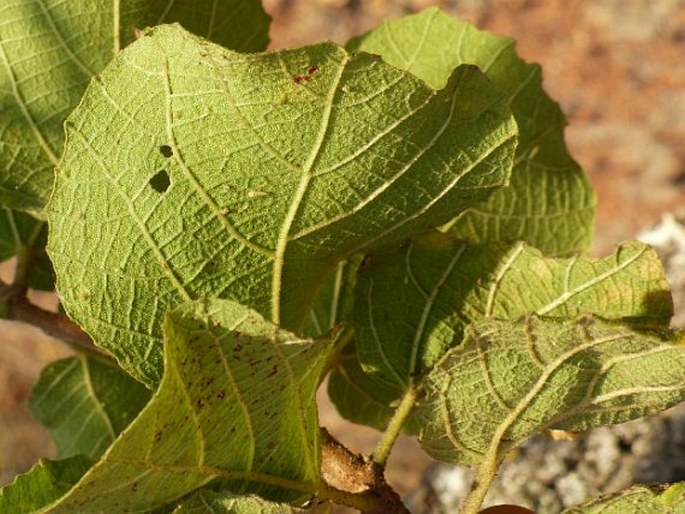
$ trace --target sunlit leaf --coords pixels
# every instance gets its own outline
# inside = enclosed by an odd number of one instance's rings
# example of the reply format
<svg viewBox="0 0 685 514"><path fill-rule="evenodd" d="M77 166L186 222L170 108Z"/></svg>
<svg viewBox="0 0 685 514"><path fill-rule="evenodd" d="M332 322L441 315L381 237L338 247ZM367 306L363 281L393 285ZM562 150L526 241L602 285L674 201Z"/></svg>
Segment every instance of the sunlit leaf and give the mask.
<svg viewBox="0 0 685 514"><path fill-rule="evenodd" d="M510 186L496 193L485 202L468 210L449 225L449 231L458 237L475 243L524 240L551 255L568 254L587 249L591 245L596 201L590 184L565 147L563 132L566 121L558 106L543 91L540 67L523 61L517 56L513 39L498 36L477 29L467 22L456 19L435 8L429 8L421 13L396 20L383 22L380 27L350 42L349 48L381 55L389 63L411 72L434 87L442 87L456 66L466 63L477 65L507 97L520 130L520 139Z"/></svg>
<svg viewBox="0 0 685 514"><path fill-rule="evenodd" d="M593 426L619 423L666 409L685 398L685 346L671 344L670 338L590 318L573 322L531 317L516 322L488 320L471 325L461 346L449 351L425 379L426 397L417 410L422 427L420 438L423 448L436 459L468 465L480 463L483 459L500 461L507 452L535 433L548 428L581 431Z"/></svg>
<svg viewBox="0 0 685 514"><path fill-rule="evenodd" d="M574 507L564 510L562 514L685 514L685 483L678 483L671 485L667 484L655 485L636 485L624 491L600 497Z"/></svg>
<svg viewBox="0 0 685 514"><path fill-rule="evenodd" d="M61 497L79 480L92 464L90 460L81 455L58 461L42 459L28 472L16 476L12 482L0 490L0 512L11 514L19 514L37 512Z"/></svg>
<svg viewBox="0 0 685 514"><path fill-rule="evenodd" d="M274 326L253 311L233 302L218 300L185 304L169 315L165 324L166 344L165 374L156 394L140 415L121 435L99 461L67 495L54 506L52 512L126 512L157 508L184 496L216 479L231 485L231 490L240 494L250 491L290 498L288 491L306 497L317 491L320 465L319 440L315 395L330 341L303 340Z"/></svg>
<svg viewBox="0 0 685 514"><path fill-rule="evenodd" d="M161 370L161 322L164 312L182 302L201 297L222 297L244 302L283 328L302 331L319 286L339 260L368 248L398 240L445 221L507 183L516 140L516 127L503 99L475 67L458 67L442 91L435 91L416 78L367 55L353 57L332 43L248 56L231 52L191 35L174 25L151 30L121 54L92 85L67 123L67 143L49 210L51 236L49 248L58 276L58 288L68 313L140 379L154 385ZM149 182L163 170L170 182L162 191Z"/></svg>
<svg viewBox="0 0 685 514"><path fill-rule="evenodd" d="M410 388L420 384L423 376L448 349L459 344L467 324L484 318L515 319L527 313L564 318L593 313L609 319L621 319L635 325L667 328L673 311L669 289L659 257L649 246L637 242L625 243L612 255L598 260L582 257L560 259L545 257L537 250L522 243L471 246L437 233L419 238L405 245L401 250L373 256L358 278L355 306L355 335L359 360L368 374L367 378L354 360L343 360L331 381L331 396L345 417L362 422L368 416L372 421L393 411L379 408L378 404L392 405Z"/></svg>

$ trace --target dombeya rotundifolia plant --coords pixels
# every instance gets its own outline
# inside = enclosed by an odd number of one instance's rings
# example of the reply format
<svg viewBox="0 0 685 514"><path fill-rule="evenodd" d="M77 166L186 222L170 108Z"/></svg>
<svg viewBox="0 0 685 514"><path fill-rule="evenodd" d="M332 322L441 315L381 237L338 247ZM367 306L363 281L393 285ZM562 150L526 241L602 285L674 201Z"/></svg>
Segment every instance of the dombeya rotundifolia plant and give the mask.
<svg viewBox="0 0 685 514"><path fill-rule="evenodd" d="M0 512L328 512L334 502L372 513L408 512L384 478L385 461L401 431L417 434L425 450L438 459L477 467L477 478L463 512L477 512L504 455L531 435L550 428L575 430L627 420L664 409L685 397L685 355L677 334L667 329L673 306L657 255L643 243L626 243L602 260L582 256L591 239L595 196L563 145L563 115L542 90L539 69L518 59L510 40L476 30L433 9L386 24L342 48L332 43L260 53L267 38L258 2L179 4L176 19L153 4L104 5L103 32L90 34L109 53L81 98L48 112L52 121L66 117L64 153L57 135L54 189L17 172L27 168L18 154L1 172L28 188L3 206L48 216L50 253L64 310L88 335L59 315L53 333L98 346L47 367L34 389L30 406L56 439L59 461L43 460L0 492ZM37 319L20 297L41 257L44 247L44 226L24 213L8 210L0 225L4 255L16 254L23 270L11 287L2 284L7 317ZM371 459L353 454L318 425L314 392L332 369L329 392L344 417L379 428L384 433ZM73 67L89 49L69 44L80 40L90 3L71 0L34 12L45 28L45 45ZM40 147L35 137L49 134L22 90L30 80L18 80L22 57L6 58L2 101L13 107L5 121L28 130L11 132L21 145L0 138L1 152ZM16 0L0 10L0 40L5 54L27 22L15 13L41 7L28 0ZM641 488L611 501L679 502L680 493L653 493ZM111 46L116 27L132 27L120 47ZM140 17L133 21L123 14L129 7ZM63 86L46 82L49 96ZM148 28L159 20L183 23ZM185 22L185 14L208 24Z"/></svg>

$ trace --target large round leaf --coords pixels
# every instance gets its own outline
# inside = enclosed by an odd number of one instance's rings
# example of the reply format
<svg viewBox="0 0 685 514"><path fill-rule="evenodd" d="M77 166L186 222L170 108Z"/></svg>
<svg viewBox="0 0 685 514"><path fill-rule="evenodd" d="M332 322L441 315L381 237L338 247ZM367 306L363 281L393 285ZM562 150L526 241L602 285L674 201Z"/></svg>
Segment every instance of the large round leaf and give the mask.
<svg viewBox="0 0 685 514"><path fill-rule="evenodd" d="M458 67L443 90L435 91L418 79L369 55L353 56L332 44L248 56L232 52L189 34L177 26L166 26L150 31L121 54L90 87L81 104L67 122L67 143L49 213L51 236L49 247L58 277L58 289L69 314L122 361L123 366L147 383L157 382L161 368L161 321L165 312L182 301L204 297L230 298L245 303L284 328L301 331L320 284L337 261L352 253L397 240L442 223L507 183L516 142L516 126L503 97L490 85L485 76L472 66Z"/></svg>

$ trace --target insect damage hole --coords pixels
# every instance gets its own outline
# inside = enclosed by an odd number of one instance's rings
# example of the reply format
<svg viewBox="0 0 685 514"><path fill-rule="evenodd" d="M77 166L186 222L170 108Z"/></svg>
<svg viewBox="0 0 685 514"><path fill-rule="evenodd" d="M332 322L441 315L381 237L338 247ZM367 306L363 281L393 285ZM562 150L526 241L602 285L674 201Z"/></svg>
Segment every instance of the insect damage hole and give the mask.
<svg viewBox="0 0 685 514"><path fill-rule="evenodd" d="M158 148L163 157L168 158L172 157L173 155L173 150L171 146L167 145L162 145Z"/></svg>
<svg viewBox="0 0 685 514"><path fill-rule="evenodd" d="M171 183L170 178L168 173L165 169L161 169L149 180L149 184L155 191L159 193L163 193L167 191Z"/></svg>

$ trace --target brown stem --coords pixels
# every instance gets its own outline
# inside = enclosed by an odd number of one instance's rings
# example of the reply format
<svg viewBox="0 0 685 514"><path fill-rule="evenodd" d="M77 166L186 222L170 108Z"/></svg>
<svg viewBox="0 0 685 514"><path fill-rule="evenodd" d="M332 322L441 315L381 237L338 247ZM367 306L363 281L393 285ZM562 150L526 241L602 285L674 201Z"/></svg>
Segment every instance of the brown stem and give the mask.
<svg viewBox="0 0 685 514"><path fill-rule="evenodd" d="M323 491L322 497L326 497L334 502L347 505L357 509L366 514L409 514L396 491L385 481L383 466L362 455L355 454L345 447L324 428L322 428L323 445L322 456L322 477L326 485Z"/></svg>
<svg viewBox="0 0 685 514"><path fill-rule="evenodd" d="M35 326L48 335L62 340L71 344L80 350L109 356L109 354L95 345L89 335L82 330L78 325L66 317L43 309L31 303L25 296L26 288L14 285L8 285L0 280L0 301L5 302L6 306L5 318L20 321Z"/></svg>

